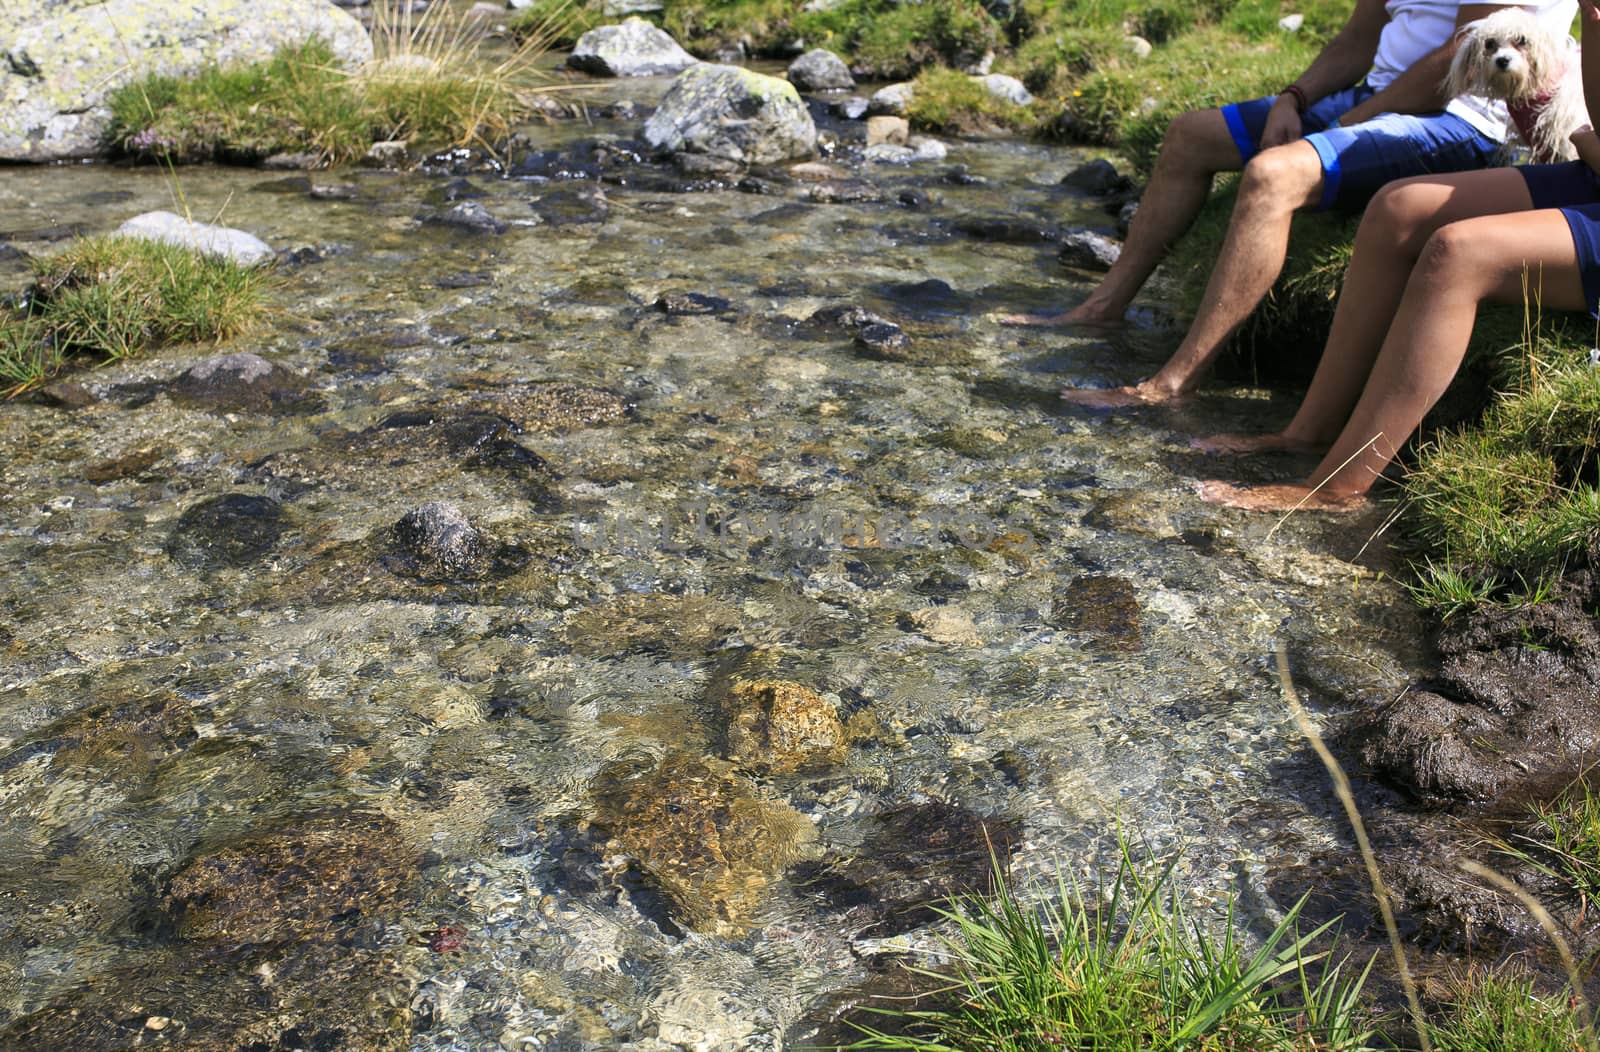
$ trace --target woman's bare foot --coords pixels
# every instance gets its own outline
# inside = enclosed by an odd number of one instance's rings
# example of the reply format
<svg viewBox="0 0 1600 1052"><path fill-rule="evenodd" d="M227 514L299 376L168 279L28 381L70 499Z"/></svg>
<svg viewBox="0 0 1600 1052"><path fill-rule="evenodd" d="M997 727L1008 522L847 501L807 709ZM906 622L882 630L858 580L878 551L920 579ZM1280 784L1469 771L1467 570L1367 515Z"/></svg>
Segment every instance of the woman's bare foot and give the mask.
<svg viewBox="0 0 1600 1052"><path fill-rule="evenodd" d="M1205 502L1254 511L1289 512L1296 510L1343 512L1359 511L1367 504L1364 494L1337 494L1324 489L1315 490L1303 484L1286 484L1245 487L1217 480L1201 480L1194 484L1195 491Z"/></svg>
<svg viewBox="0 0 1600 1052"><path fill-rule="evenodd" d="M1125 320L1119 315L1108 316L1085 311L1082 306L1068 311L1041 313L1019 313L990 315L1001 325L1031 327L1075 327L1100 330L1115 330L1125 327Z"/></svg>
<svg viewBox="0 0 1600 1052"><path fill-rule="evenodd" d="M1266 452L1320 453L1326 450L1325 444L1307 442L1295 439L1281 432L1261 434L1226 433L1190 439L1190 447L1206 453L1217 454L1242 454Z"/></svg>
<svg viewBox="0 0 1600 1052"><path fill-rule="evenodd" d="M1092 408L1118 408L1141 405L1157 405L1173 402L1182 396L1182 392L1172 392L1156 388L1147 382L1136 385L1103 389L1090 389L1068 388L1062 390L1059 395L1064 401Z"/></svg>

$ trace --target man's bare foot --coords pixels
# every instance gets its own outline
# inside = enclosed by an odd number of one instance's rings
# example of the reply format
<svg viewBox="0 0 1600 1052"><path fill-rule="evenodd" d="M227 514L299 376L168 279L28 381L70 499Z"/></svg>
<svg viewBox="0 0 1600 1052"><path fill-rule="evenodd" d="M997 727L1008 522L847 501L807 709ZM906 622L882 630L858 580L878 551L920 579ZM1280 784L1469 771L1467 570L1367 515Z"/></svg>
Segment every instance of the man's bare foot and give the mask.
<svg viewBox="0 0 1600 1052"><path fill-rule="evenodd" d="M1326 489L1316 490L1301 484L1264 485L1251 487L1239 486L1218 480L1201 480L1194 484L1195 491L1205 502L1254 511L1287 512L1301 510L1352 512L1361 510L1367 502L1363 494L1335 494Z"/></svg>
<svg viewBox="0 0 1600 1052"><path fill-rule="evenodd" d="M1120 315L1109 316L1086 313L1082 307L1067 311L1043 313L1020 313L991 315L1001 325L1031 327L1075 327L1109 331L1123 328L1126 322Z"/></svg>
<svg viewBox="0 0 1600 1052"><path fill-rule="evenodd" d="M1136 385L1104 389L1090 389L1068 388L1062 390L1059 395L1064 401L1092 408L1118 408L1141 405L1156 405L1170 403L1181 397L1180 392L1169 392L1155 388L1147 382Z"/></svg>
<svg viewBox="0 0 1600 1052"><path fill-rule="evenodd" d="M1267 452L1319 453L1325 451L1325 445L1297 440L1279 432L1263 434L1226 433L1190 439L1190 447L1206 453L1217 454L1242 454Z"/></svg>

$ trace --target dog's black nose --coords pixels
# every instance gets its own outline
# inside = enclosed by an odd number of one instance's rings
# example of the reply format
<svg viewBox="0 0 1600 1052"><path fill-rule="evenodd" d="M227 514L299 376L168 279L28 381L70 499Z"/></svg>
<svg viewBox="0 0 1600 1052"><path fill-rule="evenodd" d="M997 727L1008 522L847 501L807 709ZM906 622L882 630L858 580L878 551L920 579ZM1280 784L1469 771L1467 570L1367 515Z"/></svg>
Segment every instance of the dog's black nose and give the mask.
<svg viewBox="0 0 1600 1052"><path fill-rule="evenodd" d="M1496 66L1503 71L1509 68L1512 60L1509 55L1498 55L1494 61Z"/></svg>

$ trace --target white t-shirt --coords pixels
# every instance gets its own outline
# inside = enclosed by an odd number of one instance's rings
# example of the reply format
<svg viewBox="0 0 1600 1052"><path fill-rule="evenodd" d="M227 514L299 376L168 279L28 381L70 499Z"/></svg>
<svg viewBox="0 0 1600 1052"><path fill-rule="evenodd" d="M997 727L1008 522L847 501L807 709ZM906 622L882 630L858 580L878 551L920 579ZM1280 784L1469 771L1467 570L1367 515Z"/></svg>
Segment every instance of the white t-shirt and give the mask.
<svg viewBox="0 0 1600 1052"><path fill-rule="evenodd" d="M1386 5L1389 21L1382 31L1371 71L1365 79L1372 88L1381 90L1417 61L1449 40L1455 30L1459 4L1454 0L1388 0ZM1503 142L1508 133L1508 118L1503 102L1475 96L1462 96L1450 101L1445 110L1466 120L1486 136ZM1577 9L1577 0L1531 0L1517 5L1528 10L1549 30L1563 36L1568 35Z"/></svg>

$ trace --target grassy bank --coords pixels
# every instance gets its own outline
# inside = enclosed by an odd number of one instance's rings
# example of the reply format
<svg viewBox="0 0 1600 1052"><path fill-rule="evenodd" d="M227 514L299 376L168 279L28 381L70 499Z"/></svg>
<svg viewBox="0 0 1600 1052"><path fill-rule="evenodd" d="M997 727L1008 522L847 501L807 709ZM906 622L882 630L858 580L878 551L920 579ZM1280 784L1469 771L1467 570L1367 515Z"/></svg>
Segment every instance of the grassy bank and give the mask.
<svg viewBox="0 0 1600 1052"><path fill-rule="evenodd" d="M373 142L403 139L422 147L470 145L494 147L533 112L533 96L552 87L535 65L549 43L549 31L540 23L530 24L522 45L498 60L483 53L480 29L463 15L438 4L420 19L391 13L373 25L375 60L354 73L339 69L328 46L317 40L280 51L268 62L209 68L190 78L151 77L117 90L109 99L112 121L109 138L115 148L134 157L179 163L219 160L249 164L276 153L310 152L327 165L359 159Z"/></svg>
<svg viewBox="0 0 1600 1052"><path fill-rule="evenodd" d="M80 241L34 264L34 283L22 306L0 312L0 390L11 396L48 382L75 359L112 362L162 345L223 340L244 330L261 312L262 273L225 260L199 255L185 248L137 239L101 238Z"/></svg>
<svg viewBox="0 0 1600 1052"><path fill-rule="evenodd" d="M1366 980L1377 958L1357 959L1332 922L1302 932L1296 905L1248 950L1237 941L1232 903L1220 923L1191 915L1172 875L1177 859L1135 855L1124 847L1119 868L1105 886L1087 890L1065 879L1020 894L1007 890L957 900L949 911L943 967L919 973L930 990L943 990L935 1008L873 1008L854 1021L864 1036L849 1048L917 1052L1036 1052L1047 1049L1141 1052L1236 1049L1251 1052L1400 1052L1425 1047L1410 1017L1394 1003L1381 1004ZM1519 966L1464 968L1432 977L1420 1001L1427 1044L1439 1052L1574 1052L1594 1047L1581 998Z"/></svg>

